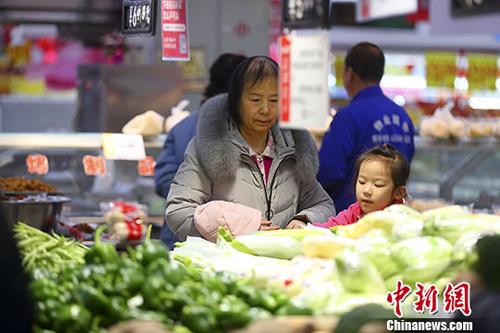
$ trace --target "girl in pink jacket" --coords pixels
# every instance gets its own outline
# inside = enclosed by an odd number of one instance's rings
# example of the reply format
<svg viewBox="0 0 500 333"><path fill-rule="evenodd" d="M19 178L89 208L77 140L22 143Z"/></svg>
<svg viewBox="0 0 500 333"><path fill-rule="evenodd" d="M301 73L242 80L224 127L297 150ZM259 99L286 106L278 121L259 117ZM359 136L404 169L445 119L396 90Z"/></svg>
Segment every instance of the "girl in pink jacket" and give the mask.
<svg viewBox="0 0 500 333"><path fill-rule="evenodd" d="M357 201L334 217L330 217L325 223L314 223L313 225L326 228L329 228L340 225L348 225L356 222L366 214L383 209L392 204L398 203L402 203L406 195L406 183L409 176L410 167L404 156L391 145L385 144L374 147L366 152L358 158L355 171L355 192Z"/></svg>

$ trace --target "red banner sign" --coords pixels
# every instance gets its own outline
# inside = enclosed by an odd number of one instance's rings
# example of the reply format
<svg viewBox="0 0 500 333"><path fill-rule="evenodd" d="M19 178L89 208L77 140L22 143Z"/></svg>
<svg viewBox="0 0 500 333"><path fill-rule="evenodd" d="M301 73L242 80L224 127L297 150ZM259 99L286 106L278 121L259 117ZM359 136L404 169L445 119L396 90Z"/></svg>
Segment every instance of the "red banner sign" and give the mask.
<svg viewBox="0 0 500 333"><path fill-rule="evenodd" d="M279 80L280 88L280 120L286 122L290 121L290 83L291 77L290 73L291 67L290 68L291 48L291 41L289 37L285 36L281 36L279 39L280 47L280 76Z"/></svg>
<svg viewBox="0 0 500 333"><path fill-rule="evenodd" d="M104 175L106 174L106 166L105 159L101 156L97 156L85 155L83 158L84 173L87 175L91 176Z"/></svg>
<svg viewBox="0 0 500 333"><path fill-rule="evenodd" d="M31 154L27 156L26 160L26 164L28 169L28 173L33 174L43 175L48 173L49 169L49 167L48 160L46 156L41 154Z"/></svg>
<svg viewBox="0 0 500 333"><path fill-rule="evenodd" d="M154 168L156 163L153 157L149 156L147 156L147 157L141 160L139 160L137 168L138 172L139 175L144 176L154 176Z"/></svg>
<svg viewBox="0 0 500 333"><path fill-rule="evenodd" d="M190 59L189 40L187 18L187 0L162 0L161 7L162 46L162 60L175 60L186 61Z"/></svg>

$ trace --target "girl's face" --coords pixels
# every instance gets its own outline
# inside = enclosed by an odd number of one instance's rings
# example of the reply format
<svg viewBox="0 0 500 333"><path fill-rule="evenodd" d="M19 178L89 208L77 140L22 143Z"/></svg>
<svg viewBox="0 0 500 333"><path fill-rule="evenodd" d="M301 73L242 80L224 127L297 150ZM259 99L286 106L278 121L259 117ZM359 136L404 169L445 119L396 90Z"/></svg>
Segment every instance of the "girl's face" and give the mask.
<svg viewBox="0 0 500 333"><path fill-rule="evenodd" d="M383 160L377 159L372 159L361 162L359 173L356 184L356 197L364 213L368 213L384 209L386 207L394 202L394 200L399 200L403 198L405 194L405 188L403 185L395 190L389 168Z"/></svg>
<svg viewBox="0 0 500 333"><path fill-rule="evenodd" d="M276 123L278 115L278 87L276 78L270 76L265 78L261 81L250 87L246 86L243 90L240 109L241 129L244 132L252 134L259 134L257 133L267 134L270 128Z"/></svg>

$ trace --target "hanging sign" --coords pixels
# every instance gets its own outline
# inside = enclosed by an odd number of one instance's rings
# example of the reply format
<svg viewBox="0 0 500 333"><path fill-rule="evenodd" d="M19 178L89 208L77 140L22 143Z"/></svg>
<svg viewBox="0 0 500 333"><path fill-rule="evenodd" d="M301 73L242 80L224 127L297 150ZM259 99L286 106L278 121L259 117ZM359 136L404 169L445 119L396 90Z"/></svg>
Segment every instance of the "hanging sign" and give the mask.
<svg viewBox="0 0 500 333"><path fill-rule="evenodd" d="M324 128L329 111L329 95L327 82L330 64L329 59L329 35L325 32L304 33L294 33L281 38L280 62L281 66L280 77L280 123L282 127L311 129L318 128Z"/></svg>
<svg viewBox="0 0 500 333"><path fill-rule="evenodd" d="M162 60L167 61L167 60L186 61L190 60L189 39L187 17L187 0L161 0L161 16L162 38Z"/></svg>
<svg viewBox="0 0 500 333"><path fill-rule="evenodd" d="M280 76L279 81L280 87L280 91L279 95L280 99L280 119L282 124L290 121L290 57L291 37L287 36L282 36L279 38L280 50L280 57L279 61L281 69L280 70Z"/></svg>
<svg viewBox="0 0 500 333"><path fill-rule="evenodd" d="M448 52L425 52L426 70L426 79L428 88L429 87L454 88L454 83L456 75L456 53Z"/></svg>
<svg viewBox="0 0 500 333"><path fill-rule="evenodd" d="M330 1L328 0L310 0L306 1L300 0L282 0L282 8L283 26L286 28L298 29L303 28L327 27L329 23Z"/></svg>
<svg viewBox="0 0 500 333"><path fill-rule="evenodd" d="M452 0L451 3L451 13L453 17L458 17L480 15L487 15L493 12L500 12L500 1L496 0Z"/></svg>
<svg viewBox="0 0 500 333"><path fill-rule="evenodd" d="M154 35L156 23L156 0L123 0L122 5L122 34L127 35Z"/></svg>
<svg viewBox="0 0 500 333"><path fill-rule="evenodd" d="M104 155L107 159L116 160L140 160L146 157L143 139L142 135L136 134L124 134L106 133L102 134L103 151Z"/></svg>
<svg viewBox="0 0 500 333"><path fill-rule="evenodd" d="M101 156L84 155L83 160L82 159L85 174L91 176L95 176L100 175L102 176L106 174L106 166L105 159Z"/></svg>
<svg viewBox="0 0 500 333"><path fill-rule="evenodd" d="M49 169L49 167L48 160L46 156L41 154L31 154L27 156L26 160L26 164L28 171L28 173L33 174L43 175L48 173Z"/></svg>
<svg viewBox="0 0 500 333"><path fill-rule="evenodd" d="M394 16L409 14L417 12L418 8L418 0L403 0L405 1L397 0L361 0L357 2L356 9L356 18L357 22L362 22L384 18Z"/></svg>

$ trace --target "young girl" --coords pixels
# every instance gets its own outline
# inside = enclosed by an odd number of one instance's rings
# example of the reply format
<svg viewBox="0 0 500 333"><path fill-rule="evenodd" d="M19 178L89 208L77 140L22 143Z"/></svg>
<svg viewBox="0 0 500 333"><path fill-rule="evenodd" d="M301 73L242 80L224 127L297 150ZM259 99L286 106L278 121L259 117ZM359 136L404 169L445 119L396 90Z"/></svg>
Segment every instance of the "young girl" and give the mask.
<svg viewBox="0 0 500 333"><path fill-rule="evenodd" d="M410 166L402 154L389 144L385 144L376 147L369 150L358 158L354 175L356 180L355 189L356 197L357 201L334 217L330 217L325 223L316 223L315 226L329 228L339 225L345 225L355 223L364 215L384 208L395 203L403 203L403 199L406 195L406 182L410 173Z"/></svg>
<svg viewBox="0 0 500 333"><path fill-rule="evenodd" d="M358 158L355 169L355 192L357 201L334 217L330 217L325 223L314 223L313 225L326 228L330 228L339 225L347 225L357 222L363 215L376 211L381 210L394 203L402 203L403 199L406 195L406 182L409 176L410 168L409 164L401 153L400 153L392 146L388 144L383 144L375 147L366 152Z"/></svg>

